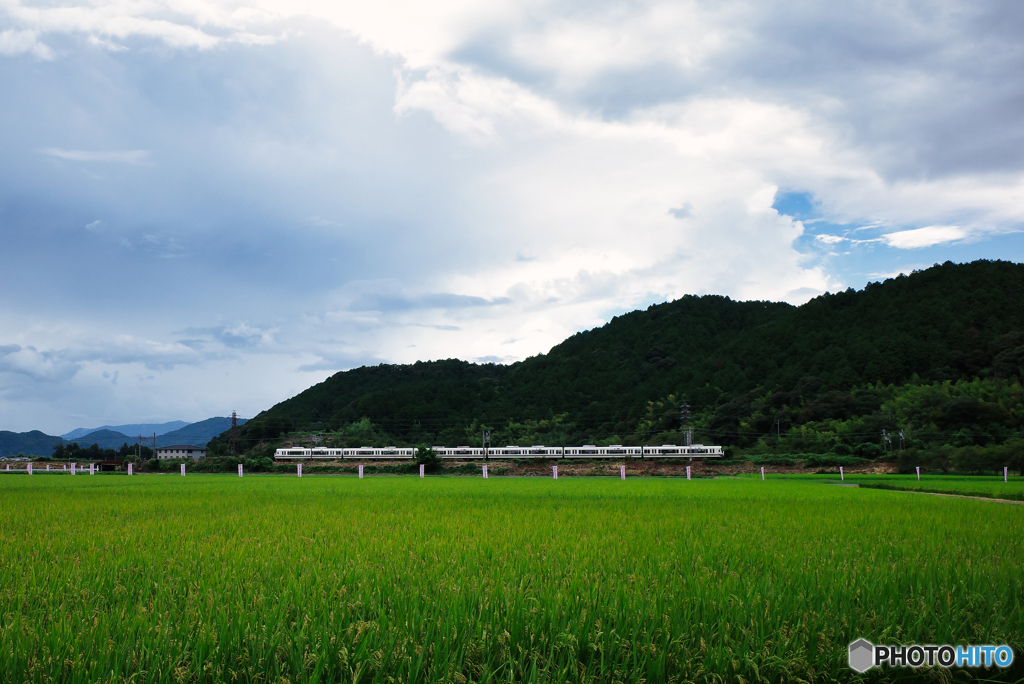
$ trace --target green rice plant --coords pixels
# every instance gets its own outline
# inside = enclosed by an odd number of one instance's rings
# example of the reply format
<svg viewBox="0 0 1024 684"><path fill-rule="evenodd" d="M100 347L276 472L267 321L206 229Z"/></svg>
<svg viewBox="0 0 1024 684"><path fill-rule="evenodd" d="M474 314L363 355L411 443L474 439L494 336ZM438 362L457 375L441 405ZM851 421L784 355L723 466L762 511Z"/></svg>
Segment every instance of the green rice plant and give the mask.
<svg viewBox="0 0 1024 684"><path fill-rule="evenodd" d="M785 480L734 478L717 480L578 478L314 478L163 475L0 479L0 680L12 682L492 682L847 681L920 678L914 670L871 671L862 679L846 667L846 644L861 636L877 643L1009 643L1021 659L1024 636L1021 508L974 501L822 485L821 479ZM969 672L1002 681L1021 678L1018 669Z"/></svg>

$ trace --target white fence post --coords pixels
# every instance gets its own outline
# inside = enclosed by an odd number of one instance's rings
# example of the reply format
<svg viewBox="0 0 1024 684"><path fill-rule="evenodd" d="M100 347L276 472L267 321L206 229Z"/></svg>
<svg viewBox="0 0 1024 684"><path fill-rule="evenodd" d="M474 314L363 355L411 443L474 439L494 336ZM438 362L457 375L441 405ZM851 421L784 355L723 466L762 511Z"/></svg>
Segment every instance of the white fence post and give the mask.
<svg viewBox="0 0 1024 684"><path fill-rule="evenodd" d="M27 472L30 476L33 472L32 468L32 464L30 461L27 465Z"/></svg>
<svg viewBox="0 0 1024 684"><path fill-rule="evenodd" d="M917 480L920 481L920 467L916 467Z"/></svg>
<svg viewBox="0 0 1024 684"><path fill-rule="evenodd" d="M424 478L425 474L425 466L424 464L420 464L419 469L419 474L420 478Z"/></svg>
<svg viewBox="0 0 1024 684"><path fill-rule="evenodd" d="M488 479L488 470L487 465L483 465L482 476L483 474L483 479Z"/></svg>
<svg viewBox="0 0 1024 684"><path fill-rule="evenodd" d="M238 464L238 475L239 477L243 477L243 466L242 464Z"/></svg>
<svg viewBox="0 0 1024 684"><path fill-rule="evenodd" d="M66 464L62 464L62 470L66 471L67 470L67 466Z"/></svg>
<svg viewBox="0 0 1024 684"><path fill-rule="evenodd" d="M620 479L625 481L626 477L626 469L624 465L620 467Z"/></svg>
<svg viewBox="0 0 1024 684"><path fill-rule="evenodd" d="M839 468L841 477L841 481L844 481L844 473L843 468L841 465Z"/></svg>
<svg viewBox="0 0 1024 684"><path fill-rule="evenodd" d="M76 474L76 465L77 464L73 463L71 465L71 474L74 475Z"/></svg>
<svg viewBox="0 0 1024 684"><path fill-rule="evenodd" d="M764 468L763 465L760 469L762 480L766 479L765 478L765 475Z"/></svg>
<svg viewBox="0 0 1024 684"><path fill-rule="evenodd" d="M181 464L180 467L180 473L183 478L186 474L186 468L185 464Z"/></svg>
<svg viewBox="0 0 1024 684"><path fill-rule="evenodd" d="M557 466L553 466L553 479L556 480L558 479L558 468Z"/></svg>
<svg viewBox="0 0 1024 684"><path fill-rule="evenodd" d="M363 464L359 464L358 469L358 475L359 479L363 479L364 470L363 472L364 467Z"/></svg>
<svg viewBox="0 0 1024 684"><path fill-rule="evenodd" d="M49 471L50 469L50 467L48 463L46 466L46 470Z"/></svg>
<svg viewBox="0 0 1024 684"><path fill-rule="evenodd" d="M297 467L297 477L301 478L302 476L302 464L298 462Z"/></svg>
<svg viewBox="0 0 1024 684"><path fill-rule="evenodd" d="M1004 482L1007 482L1008 472L1008 467L1004 466Z"/></svg>
<svg viewBox="0 0 1024 684"><path fill-rule="evenodd" d="M691 479L691 468L690 466L686 466L686 476L688 481L692 480Z"/></svg>
<svg viewBox="0 0 1024 684"><path fill-rule="evenodd" d="M9 471L10 469L10 464L7 464L6 466L6 470Z"/></svg>
<svg viewBox="0 0 1024 684"><path fill-rule="evenodd" d="M134 464L130 463L128 465L128 475L131 476L133 475L133 465Z"/></svg>
<svg viewBox="0 0 1024 684"><path fill-rule="evenodd" d="M94 463L90 463L90 470L89 468L90 475L94 475L95 473L95 465Z"/></svg>

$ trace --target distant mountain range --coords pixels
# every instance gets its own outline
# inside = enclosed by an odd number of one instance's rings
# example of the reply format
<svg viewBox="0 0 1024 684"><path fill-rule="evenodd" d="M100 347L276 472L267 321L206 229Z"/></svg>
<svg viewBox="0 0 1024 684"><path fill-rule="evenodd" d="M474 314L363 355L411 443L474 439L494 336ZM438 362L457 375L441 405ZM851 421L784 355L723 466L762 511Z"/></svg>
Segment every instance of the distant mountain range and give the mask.
<svg viewBox="0 0 1024 684"><path fill-rule="evenodd" d="M187 425L179 429L158 436L157 445L170 445L177 444L186 445L205 446L215 436L231 428L231 417L215 417L206 420ZM247 421L238 418L238 424L242 425Z"/></svg>
<svg viewBox="0 0 1024 684"><path fill-rule="evenodd" d="M144 436L152 436L155 432L158 436L187 427L189 423L182 421L173 421L159 424L135 424L111 426L107 425L94 428L77 428L60 436L73 441L81 437L104 430L120 433L125 435Z"/></svg>
<svg viewBox="0 0 1024 684"><path fill-rule="evenodd" d="M0 457L21 454L35 455L40 456L44 455L48 456L52 454L55 446L65 442L61 437L48 435L39 430L21 433L16 433L8 431L0 431Z"/></svg>
<svg viewBox="0 0 1024 684"><path fill-rule="evenodd" d="M129 431L128 433L108 427L99 429L70 438L47 435L39 431L19 433L0 431L0 457L16 455L21 453L39 456L50 456L56 445L76 442L84 448L96 443L101 449L119 449L123 443L135 444L139 434L152 436L153 432L157 432L157 445L184 445L205 446L211 438L229 429L231 424L231 417L215 417L191 424L179 420L159 425L143 424L116 426ZM180 426L173 430L161 432L159 427ZM246 421L239 419L240 426ZM73 435L77 430L67 434Z"/></svg>

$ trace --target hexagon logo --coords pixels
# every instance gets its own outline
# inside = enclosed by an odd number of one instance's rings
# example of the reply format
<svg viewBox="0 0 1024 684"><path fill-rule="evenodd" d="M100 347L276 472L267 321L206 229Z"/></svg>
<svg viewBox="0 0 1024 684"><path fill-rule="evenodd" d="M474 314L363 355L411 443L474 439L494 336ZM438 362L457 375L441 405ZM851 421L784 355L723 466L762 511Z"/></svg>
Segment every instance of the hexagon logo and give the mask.
<svg viewBox="0 0 1024 684"><path fill-rule="evenodd" d="M874 649L873 644L862 638L852 642L849 646L848 659L849 667L858 673L862 673L874 666Z"/></svg>

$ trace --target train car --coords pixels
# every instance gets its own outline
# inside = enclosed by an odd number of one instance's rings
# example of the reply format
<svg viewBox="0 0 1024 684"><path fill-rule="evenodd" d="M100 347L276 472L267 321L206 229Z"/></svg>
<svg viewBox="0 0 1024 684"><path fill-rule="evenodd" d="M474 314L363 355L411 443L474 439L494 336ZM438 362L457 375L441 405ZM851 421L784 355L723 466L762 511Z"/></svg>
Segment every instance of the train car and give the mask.
<svg viewBox="0 0 1024 684"><path fill-rule="evenodd" d="M275 460L301 460L310 458L312 449L298 447L286 447L288 448L277 449L274 456Z"/></svg>
<svg viewBox="0 0 1024 684"><path fill-rule="evenodd" d="M563 450L561 447L547 447L543 445L535 445L527 447L523 447L512 445L509 446L492 448L488 450L489 457L498 458L509 458L528 459L561 458Z"/></svg>
<svg viewBox="0 0 1024 684"><path fill-rule="evenodd" d="M564 457L564 449L561 447L547 447L543 445L536 445L528 448L528 457L533 458L560 458Z"/></svg>
<svg viewBox="0 0 1024 684"><path fill-rule="evenodd" d="M564 447L564 458L620 458L625 457L630 458L634 457L638 458L643 456L643 448L638 446L611 445L607 446L584 445L580 447Z"/></svg>
<svg viewBox="0 0 1024 684"><path fill-rule="evenodd" d="M449 447L439 446L434 446L433 449L437 455L443 459L475 459L484 457L484 449L466 446Z"/></svg>
<svg viewBox="0 0 1024 684"><path fill-rule="evenodd" d="M417 450L414 448L399 448L394 446L390 446L382 448L376 448L366 446L362 447L341 450L345 459L400 460L410 460L416 458Z"/></svg>
<svg viewBox="0 0 1024 684"><path fill-rule="evenodd" d="M326 460L349 459L400 460L410 460L416 457L416 448L400 448L391 446L382 448L365 447L344 449L338 448L311 448L291 447L275 450L275 460Z"/></svg>
<svg viewBox="0 0 1024 684"><path fill-rule="evenodd" d="M721 446L711 446L699 444L685 446L667 445L643 447L643 456L650 458L719 458L723 456L723 450Z"/></svg>

